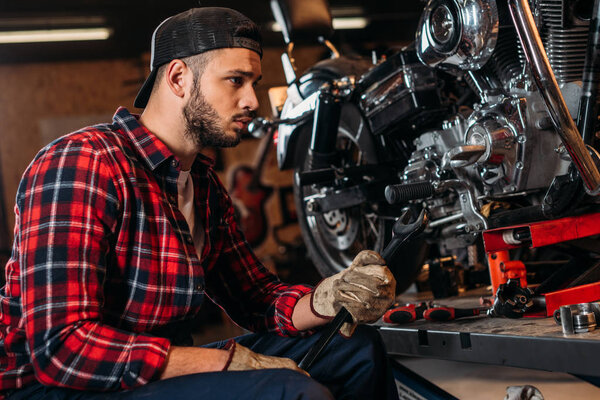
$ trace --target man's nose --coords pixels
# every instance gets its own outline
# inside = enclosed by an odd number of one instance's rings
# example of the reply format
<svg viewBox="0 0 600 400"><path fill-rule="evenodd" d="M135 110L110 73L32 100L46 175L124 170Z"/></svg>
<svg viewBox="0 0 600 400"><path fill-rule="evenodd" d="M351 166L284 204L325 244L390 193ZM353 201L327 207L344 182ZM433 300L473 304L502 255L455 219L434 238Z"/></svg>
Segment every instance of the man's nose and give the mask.
<svg viewBox="0 0 600 400"><path fill-rule="evenodd" d="M240 107L243 109L248 109L253 111L258 109L259 104L254 87L251 86L245 90L240 100Z"/></svg>

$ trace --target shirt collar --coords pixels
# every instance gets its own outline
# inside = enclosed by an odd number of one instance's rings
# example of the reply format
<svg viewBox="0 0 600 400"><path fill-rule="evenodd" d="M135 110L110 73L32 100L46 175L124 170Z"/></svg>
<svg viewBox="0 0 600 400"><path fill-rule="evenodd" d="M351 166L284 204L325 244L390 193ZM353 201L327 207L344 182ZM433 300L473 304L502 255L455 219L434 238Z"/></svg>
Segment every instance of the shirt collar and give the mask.
<svg viewBox="0 0 600 400"><path fill-rule="evenodd" d="M169 158L175 156L162 141L139 122L139 115L130 113L125 107L119 107L113 117L113 123L117 125L122 131L126 133L134 145L138 153L141 157L153 171ZM201 154L198 154L193 164L193 168L202 166L212 168L215 163L212 159Z"/></svg>

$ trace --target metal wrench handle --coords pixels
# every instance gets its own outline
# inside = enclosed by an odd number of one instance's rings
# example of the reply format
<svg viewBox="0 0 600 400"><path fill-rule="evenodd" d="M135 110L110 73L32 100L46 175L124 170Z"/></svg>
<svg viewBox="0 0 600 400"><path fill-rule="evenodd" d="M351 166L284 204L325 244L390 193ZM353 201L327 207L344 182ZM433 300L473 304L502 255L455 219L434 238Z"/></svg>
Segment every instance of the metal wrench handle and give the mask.
<svg viewBox="0 0 600 400"><path fill-rule="evenodd" d="M410 211L405 212L396 222L393 227L394 236L381 254L384 260L390 262L393 256L401 245L420 233L425 229L429 221L428 214L424 208L417 219L412 223L408 223L410 216ZM336 316L322 332L321 336L310 349L298 365L301 369L306 370L311 367L315 360L345 322L352 322L352 317L346 308L342 307Z"/></svg>
<svg viewBox="0 0 600 400"><path fill-rule="evenodd" d="M306 370L311 367L315 360L345 322L352 322L352 317L345 307L342 307L335 317L323 331L321 336L310 349L298 365L300 369Z"/></svg>

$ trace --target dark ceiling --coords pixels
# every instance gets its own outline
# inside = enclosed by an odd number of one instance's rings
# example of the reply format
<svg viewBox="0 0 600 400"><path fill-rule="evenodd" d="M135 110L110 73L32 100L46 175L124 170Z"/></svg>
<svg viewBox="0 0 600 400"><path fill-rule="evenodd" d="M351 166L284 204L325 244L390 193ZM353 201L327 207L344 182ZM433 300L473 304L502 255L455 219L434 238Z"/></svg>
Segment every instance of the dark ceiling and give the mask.
<svg viewBox="0 0 600 400"><path fill-rule="evenodd" d="M282 34L271 31L272 16L268 0L251 1L247 0L196 1L188 0L138 0L128 1L106 0L24 0L18 1L0 0L0 31L19 29L41 29L73 27L73 23L111 27L114 33L110 39L103 41L66 42L35 44L0 44L0 63L9 63L101 58L136 57L149 50L149 43L153 29L166 17L198 5L230 7L239 10L260 25L266 46L283 46ZM339 45L352 48L359 53L380 46L395 42L412 40L423 2L419 0L329 0L333 15L366 16L370 22L364 29L337 31L333 41Z"/></svg>

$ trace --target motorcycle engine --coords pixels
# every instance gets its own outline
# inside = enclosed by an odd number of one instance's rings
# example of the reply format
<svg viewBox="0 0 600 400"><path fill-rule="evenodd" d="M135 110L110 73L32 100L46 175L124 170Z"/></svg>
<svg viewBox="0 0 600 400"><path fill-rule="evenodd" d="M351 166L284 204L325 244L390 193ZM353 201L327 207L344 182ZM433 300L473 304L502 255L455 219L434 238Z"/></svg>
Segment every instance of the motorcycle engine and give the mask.
<svg viewBox="0 0 600 400"><path fill-rule="evenodd" d="M443 122L441 129L423 132L414 141L415 149L402 177L404 183L437 182L452 190L439 191L435 197L427 200L434 226L446 226L450 237L455 235L458 221L462 221L460 229L473 233L487 228L484 208L486 204L502 202L510 198L527 196L529 202L539 201L556 176L567 173L570 161L555 130L545 105L532 80L505 0L494 1L474 0L430 0L424 11L417 34L416 44L418 58L426 65L447 71L468 84L480 99L474 104L463 104L456 115ZM531 0L531 8L552 67L572 117L577 113L591 10L585 0ZM446 225L451 222L455 223L451 229ZM456 247L466 243L455 243Z"/></svg>

